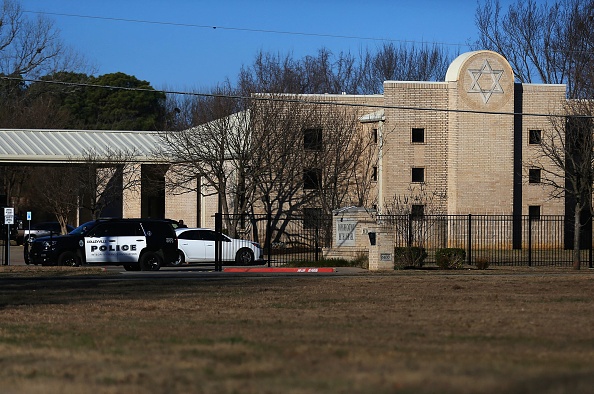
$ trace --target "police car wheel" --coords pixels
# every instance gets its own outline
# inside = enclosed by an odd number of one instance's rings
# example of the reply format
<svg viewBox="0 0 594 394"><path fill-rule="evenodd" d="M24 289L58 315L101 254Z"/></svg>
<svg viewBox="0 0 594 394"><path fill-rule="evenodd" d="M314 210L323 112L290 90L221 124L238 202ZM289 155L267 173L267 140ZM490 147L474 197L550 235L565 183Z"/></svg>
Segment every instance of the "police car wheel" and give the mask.
<svg viewBox="0 0 594 394"><path fill-rule="evenodd" d="M80 259L76 254L76 253L69 251L65 252L64 252L59 256L58 263L59 266L69 266L76 267L81 265Z"/></svg>
<svg viewBox="0 0 594 394"><path fill-rule="evenodd" d="M246 248L242 248L237 252L235 262L236 260L236 264L247 265L253 264L254 260L254 256L252 251L251 250Z"/></svg>
<svg viewBox="0 0 594 394"><path fill-rule="evenodd" d="M161 259L159 255L153 252L145 252L141 257L139 263L141 271L155 271L159 270L162 264Z"/></svg>

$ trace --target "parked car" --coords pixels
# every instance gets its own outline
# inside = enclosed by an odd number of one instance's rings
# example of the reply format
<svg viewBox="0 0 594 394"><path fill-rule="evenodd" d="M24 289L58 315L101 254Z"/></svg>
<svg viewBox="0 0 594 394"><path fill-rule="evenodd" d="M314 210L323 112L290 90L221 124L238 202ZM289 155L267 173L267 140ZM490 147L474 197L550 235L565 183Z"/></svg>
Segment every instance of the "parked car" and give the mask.
<svg viewBox="0 0 594 394"><path fill-rule="evenodd" d="M23 231L23 237L21 242L18 238L16 243L21 244L26 243L40 237L59 235L61 234L61 225L57 222L42 222L40 223L32 224L30 230L25 224ZM66 226L68 234L76 228L70 225Z"/></svg>
<svg viewBox="0 0 594 394"><path fill-rule="evenodd" d="M173 263L178 259L178 248L176 234L171 224L165 220L151 219L97 219L83 224L66 235L50 237L49 236L37 238L31 243L29 254L29 262L34 264L78 266L83 264L96 265L123 265L126 270L133 271L139 270L154 271L159 270L161 266Z"/></svg>
<svg viewBox="0 0 594 394"><path fill-rule="evenodd" d="M242 265L249 265L258 262L263 262L263 252L259 243L246 240L236 239L231 238L223 234L218 233L211 229L201 228L179 228L175 230L178 238L179 257L174 265L179 265L187 263L210 262L215 262L215 245L217 240L222 241L222 261L231 262Z"/></svg>

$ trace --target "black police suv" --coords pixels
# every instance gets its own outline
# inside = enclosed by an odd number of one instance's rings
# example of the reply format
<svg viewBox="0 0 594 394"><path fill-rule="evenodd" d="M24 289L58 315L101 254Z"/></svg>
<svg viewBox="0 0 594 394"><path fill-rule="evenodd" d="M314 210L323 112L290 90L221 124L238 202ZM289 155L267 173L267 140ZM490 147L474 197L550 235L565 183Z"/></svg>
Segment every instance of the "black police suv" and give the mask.
<svg viewBox="0 0 594 394"><path fill-rule="evenodd" d="M171 223L165 220L151 219L97 219L83 224L68 234L59 236L50 236L38 238L31 243L29 251L29 263L45 265L57 265L78 266L83 264L94 265L123 265L126 270L132 271L137 270L152 271L159 270L161 266L168 265L177 260L178 256L177 238Z"/></svg>

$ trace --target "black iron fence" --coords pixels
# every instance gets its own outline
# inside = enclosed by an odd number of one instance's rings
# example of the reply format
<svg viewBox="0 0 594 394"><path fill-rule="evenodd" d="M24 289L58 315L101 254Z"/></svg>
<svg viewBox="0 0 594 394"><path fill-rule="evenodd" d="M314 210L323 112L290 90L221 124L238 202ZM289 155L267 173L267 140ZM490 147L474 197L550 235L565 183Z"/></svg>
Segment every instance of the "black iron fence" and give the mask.
<svg viewBox="0 0 594 394"><path fill-rule="evenodd" d="M461 248L465 250L467 263L472 264L481 261L494 265L553 266L571 266L573 259L573 224L568 222L564 216L556 215L538 217L506 215L427 215L420 217L409 215L380 215L377 219L380 226L386 231L395 233L395 247L423 247L428 254L425 263L435 263L435 252L442 248ZM580 254L580 260L592 268L592 257L591 222L586 227L582 227L584 234L589 235L588 239L582 238Z"/></svg>
<svg viewBox="0 0 594 394"><path fill-rule="evenodd" d="M538 217L506 215L426 215L419 217L408 215L377 215L377 223L384 231L394 233L395 247L421 247L428 253L425 263L435 263L435 251L444 248L460 248L466 250L466 263L487 262L492 265L527 266L571 266L573 262L573 226L563 215L542 215ZM281 265L293 261L316 261L322 258L322 249L332 247L333 228L332 215L307 216L299 215L281 215L275 216L263 214L259 215L228 216L227 218L241 223L238 237L255 241L262 245L267 262L270 266ZM592 268L592 231L590 222L583 230L580 254L582 264Z"/></svg>
<svg viewBox="0 0 594 394"><path fill-rule="evenodd" d="M260 243L264 251L268 266L282 265L292 261L317 261L322 258L322 248L331 247L332 227L332 215L272 215L262 214L260 215L228 215L222 219L240 223L238 237L251 240Z"/></svg>

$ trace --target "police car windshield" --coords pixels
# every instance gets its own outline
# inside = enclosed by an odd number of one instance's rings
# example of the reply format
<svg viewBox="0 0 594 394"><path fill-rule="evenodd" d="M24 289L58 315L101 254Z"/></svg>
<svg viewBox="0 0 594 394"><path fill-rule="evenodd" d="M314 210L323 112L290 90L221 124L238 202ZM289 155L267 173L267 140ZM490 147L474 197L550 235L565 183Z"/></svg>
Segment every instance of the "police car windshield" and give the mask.
<svg viewBox="0 0 594 394"><path fill-rule="evenodd" d="M84 235L94 226L92 225L96 222L91 221L81 225L69 233L69 234L80 235Z"/></svg>

